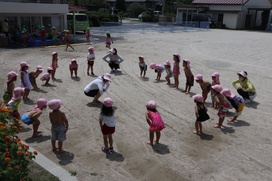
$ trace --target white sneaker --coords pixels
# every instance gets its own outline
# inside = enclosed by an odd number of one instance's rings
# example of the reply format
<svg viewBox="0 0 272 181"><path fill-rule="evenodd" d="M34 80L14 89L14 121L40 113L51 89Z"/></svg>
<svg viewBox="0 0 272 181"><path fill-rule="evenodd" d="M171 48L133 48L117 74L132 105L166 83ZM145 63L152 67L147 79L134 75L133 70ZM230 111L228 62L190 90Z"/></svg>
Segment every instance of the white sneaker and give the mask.
<svg viewBox="0 0 272 181"><path fill-rule="evenodd" d="M250 103L251 103L251 100L247 99L243 100L245 101L245 104Z"/></svg>

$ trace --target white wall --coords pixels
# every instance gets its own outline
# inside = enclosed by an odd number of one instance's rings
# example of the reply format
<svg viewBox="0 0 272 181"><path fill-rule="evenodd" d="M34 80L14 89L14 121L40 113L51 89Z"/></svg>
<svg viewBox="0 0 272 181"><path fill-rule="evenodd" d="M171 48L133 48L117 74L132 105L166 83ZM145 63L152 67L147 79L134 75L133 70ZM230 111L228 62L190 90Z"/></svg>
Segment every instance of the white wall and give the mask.
<svg viewBox="0 0 272 181"><path fill-rule="evenodd" d="M227 28L234 29L236 29L237 20L237 16L239 15L235 14L226 14L225 12L223 19L223 24L225 24Z"/></svg>
<svg viewBox="0 0 272 181"><path fill-rule="evenodd" d="M269 0L250 0L244 5L248 7L253 7L266 8L270 8L271 6L271 4Z"/></svg>

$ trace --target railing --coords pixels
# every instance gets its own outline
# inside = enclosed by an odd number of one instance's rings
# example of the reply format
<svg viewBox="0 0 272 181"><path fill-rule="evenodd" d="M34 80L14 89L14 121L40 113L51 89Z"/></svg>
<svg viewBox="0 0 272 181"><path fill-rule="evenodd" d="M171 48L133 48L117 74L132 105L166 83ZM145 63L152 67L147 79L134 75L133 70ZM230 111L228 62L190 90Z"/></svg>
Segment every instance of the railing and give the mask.
<svg viewBox="0 0 272 181"><path fill-rule="evenodd" d="M9 2L24 3L39 3L54 4L67 4L67 0L0 0L0 2Z"/></svg>

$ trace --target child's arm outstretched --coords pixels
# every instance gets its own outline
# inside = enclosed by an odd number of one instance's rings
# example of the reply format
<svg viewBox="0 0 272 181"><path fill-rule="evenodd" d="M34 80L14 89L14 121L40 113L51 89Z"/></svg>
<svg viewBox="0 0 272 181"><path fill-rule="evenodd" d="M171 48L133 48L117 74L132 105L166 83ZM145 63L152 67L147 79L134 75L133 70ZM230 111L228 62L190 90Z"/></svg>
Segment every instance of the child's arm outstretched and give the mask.
<svg viewBox="0 0 272 181"><path fill-rule="evenodd" d="M198 106L195 106L195 111L196 121L198 117L199 116L198 111Z"/></svg>
<svg viewBox="0 0 272 181"><path fill-rule="evenodd" d="M65 134L68 130L69 124L67 119L65 113L62 112L62 119L65 124L66 128L65 131Z"/></svg>
<svg viewBox="0 0 272 181"><path fill-rule="evenodd" d="M149 117L149 113L146 113L146 120L149 125L151 125L151 122Z"/></svg>

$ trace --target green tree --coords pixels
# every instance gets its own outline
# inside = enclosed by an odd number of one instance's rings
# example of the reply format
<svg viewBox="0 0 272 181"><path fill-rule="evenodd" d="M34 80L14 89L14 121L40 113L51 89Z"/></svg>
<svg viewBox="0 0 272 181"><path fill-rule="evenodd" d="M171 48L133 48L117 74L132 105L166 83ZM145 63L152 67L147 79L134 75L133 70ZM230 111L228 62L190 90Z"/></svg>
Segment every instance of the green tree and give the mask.
<svg viewBox="0 0 272 181"><path fill-rule="evenodd" d="M139 3L133 3L129 5L127 9L127 13L129 13L131 17L138 17L138 15L145 11L146 11L145 7Z"/></svg>
<svg viewBox="0 0 272 181"><path fill-rule="evenodd" d="M116 0L116 9L118 9L119 13L121 11L125 12L126 10L125 4L125 0Z"/></svg>

